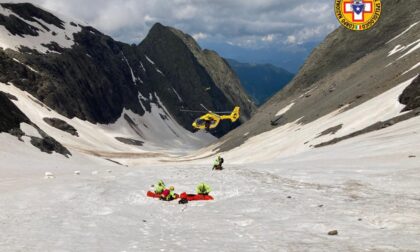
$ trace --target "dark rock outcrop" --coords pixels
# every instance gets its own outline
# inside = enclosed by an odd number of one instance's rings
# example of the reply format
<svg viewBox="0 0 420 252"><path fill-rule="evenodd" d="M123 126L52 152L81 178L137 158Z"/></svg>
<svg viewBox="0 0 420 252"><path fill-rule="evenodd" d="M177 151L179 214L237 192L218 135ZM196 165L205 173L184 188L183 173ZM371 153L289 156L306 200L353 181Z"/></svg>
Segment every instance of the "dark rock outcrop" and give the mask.
<svg viewBox="0 0 420 252"><path fill-rule="evenodd" d="M67 157L71 155L71 153L62 145L53 138L49 136L46 136L42 138L35 137L31 137L31 144L39 149L43 152L50 154L54 152L60 153L61 154Z"/></svg>
<svg viewBox="0 0 420 252"><path fill-rule="evenodd" d="M332 140L315 145L314 147L317 148L323 147L335 144L343 141L349 139L362 135L382 129L387 128L401 122L406 121L416 116L420 115L420 109L416 109L405 114L400 115L388 120L375 123L365 128L344 136L332 139Z"/></svg>
<svg viewBox="0 0 420 252"><path fill-rule="evenodd" d="M15 136L21 139L25 134L20 128L20 123L26 123L36 128L42 137L42 138L30 136L31 140L31 144L38 148L42 151L50 154L55 151L67 157L72 154L61 144L41 130L39 127L31 122L26 115L25 115L10 101L9 97L2 92L0 92L0 132L5 132Z"/></svg>
<svg viewBox="0 0 420 252"><path fill-rule="evenodd" d="M23 123L30 123L30 120L11 102L9 98L5 93L1 92L0 93L0 132L9 132L9 133L13 130L20 129L20 124Z"/></svg>
<svg viewBox="0 0 420 252"><path fill-rule="evenodd" d="M403 92L399 98L400 103L401 103L407 106L403 109L403 112L411 110L418 108L420 108L420 74L419 76L413 80L413 81Z"/></svg>
<svg viewBox="0 0 420 252"><path fill-rule="evenodd" d="M60 119L54 118L44 118L43 120L48 124L51 126L63 131L64 131L74 136L79 136L77 131L74 127L70 125L66 122Z"/></svg>
<svg viewBox="0 0 420 252"><path fill-rule="evenodd" d="M18 35L23 37L24 35L39 36L38 30L39 29L35 27L29 24L28 24L17 17L13 15L9 16L6 16L2 14L0 14L0 25L4 26L12 35Z"/></svg>
<svg viewBox="0 0 420 252"><path fill-rule="evenodd" d="M328 129L320 133L318 137L317 138L321 137L322 136L333 134L336 134L343 126L343 124L342 124L335 126Z"/></svg>
<svg viewBox="0 0 420 252"><path fill-rule="evenodd" d="M328 235L333 236L338 235L338 231L337 230L333 230L329 232L328 231Z"/></svg>
<svg viewBox="0 0 420 252"><path fill-rule="evenodd" d="M123 143L128 145L139 146L143 146L144 142L142 141L137 140L133 139L126 138L120 137L116 137L116 141L117 140Z"/></svg>
<svg viewBox="0 0 420 252"><path fill-rule="evenodd" d="M18 101L17 97L6 92L0 91L0 94L3 94L4 95L11 100Z"/></svg>
<svg viewBox="0 0 420 252"><path fill-rule="evenodd" d="M4 8L9 9L24 19L30 21L35 22L39 24L44 28L48 29L47 27L42 24L42 23L38 21L41 20L48 24L52 24L61 29L64 29L64 21L63 21L57 17L50 13L44 10L37 7L30 3L13 4L9 4L5 3L0 5Z"/></svg>

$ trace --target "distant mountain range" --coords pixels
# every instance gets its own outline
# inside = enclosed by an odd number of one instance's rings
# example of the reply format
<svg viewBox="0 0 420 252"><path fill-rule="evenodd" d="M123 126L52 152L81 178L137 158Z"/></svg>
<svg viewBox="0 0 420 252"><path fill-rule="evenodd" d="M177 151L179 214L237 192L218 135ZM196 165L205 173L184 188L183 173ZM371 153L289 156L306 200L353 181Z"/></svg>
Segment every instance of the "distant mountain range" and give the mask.
<svg viewBox="0 0 420 252"><path fill-rule="evenodd" d="M284 48L246 48L226 43L221 43L205 41L200 41L200 47L207 48L216 51L222 57L228 59L233 59L242 62L261 64L271 64L293 73L297 73L303 65L305 61L312 51L322 41L316 41L304 43L297 46L291 46Z"/></svg>
<svg viewBox="0 0 420 252"><path fill-rule="evenodd" d="M275 66L271 64L257 64L241 63L235 60L231 59L227 59L229 64L239 77L241 82L243 86L246 90L249 95L254 99L257 105L261 105L271 97L278 92L290 82L295 75L282 68Z"/></svg>

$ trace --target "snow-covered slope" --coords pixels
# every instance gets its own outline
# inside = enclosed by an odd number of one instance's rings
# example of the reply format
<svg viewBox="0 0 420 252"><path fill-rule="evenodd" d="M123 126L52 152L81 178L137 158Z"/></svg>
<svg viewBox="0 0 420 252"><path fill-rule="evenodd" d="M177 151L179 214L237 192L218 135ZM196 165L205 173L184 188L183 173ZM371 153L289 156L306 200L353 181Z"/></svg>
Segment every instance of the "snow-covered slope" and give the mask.
<svg viewBox="0 0 420 252"><path fill-rule="evenodd" d="M402 112L405 106L399 102L399 97L402 93L413 81L416 76L400 84L394 88L350 110L345 110L346 106L337 110L313 122L306 124L302 124L298 120L257 136L249 139L242 145L226 154L231 160L240 160L240 162L248 162L252 161L259 162L269 162L273 159L294 155L310 150L316 145L330 141L333 139L343 137L364 129L378 122L383 122L389 120L407 112ZM265 152L255 152L255 149L265 149Z"/></svg>
<svg viewBox="0 0 420 252"><path fill-rule="evenodd" d="M126 109L121 116L115 123L106 125L96 124L81 120L77 118L69 119L57 113L26 92L19 89L12 84L7 85L0 82L0 90L13 96L18 100L13 100L14 104L28 117L30 121L68 148L72 152L80 152L90 154L97 156L112 157L117 153L126 153L126 156L134 156L144 153L157 150L176 153L187 151L192 148L199 148L215 140L213 136L202 132L192 133L186 130L177 123L168 113L163 105L159 101L158 104L151 103L151 112L146 112L142 117ZM59 119L66 122L77 130L78 135L73 135L52 126L45 121L44 118L52 118ZM132 142L139 141L137 145L131 145L118 140L117 138L125 139ZM24 132L29 135L21 125ZM139 102L141 105L141 98Z"/></svg>
<svg viewBox="0 0 420 252"><path fill-rule="evenodd" d="M88 151L75 151L70 160L61 155L42 153L29 144L24 144L8 134L0 134L0 141L5 144L0 146L0 223L0 251L43 251L48 250L71 251L327 251L417 251L420 244L417 238L420 234L419 182L420 170L420 117L415 117L323 148L314 148L310 146L359 130L379 120L384 121L410 112L400 113L404 106L397 101L402 92L413 82L414 77L351 110L340 109L309 124L292 123L251 138L244 145L222 154L225 159L225 170L218 172L211 170L214 150L205 149L188 157L179 158L163 150L154 149L153 144L145 144L145 149L154 151L142 154L138 148L129 149L112 138L121 135L142 140L122 119L113 125L92 125L86 122L59 117L75 127L84 141L75 141L71 136L47 127L40 118L58 115L30 99L28 95L12 85L1 85L1 90L17 97L15 104L35 122L73 150L77 147ZM215 202L190 202L186 205L147 198L146 193L157 179L162 179L169 185L174 185L177 192L193 192L196 185L203 181L211 185ZM162 125L169 125L178 134L182 134L172 123L156 121L154 114L134 119L159 126L159 131L150 134L155 136L171 134ZM21 127L29 135L38 133L26 124ZM95 156L107 157L130 167L118 165ZM328 133L319 134L339 123L342 127ZM328 231L338 230L338 236L329 236ZM164 109L153 108L157 113L164 115ZM47 171L54 177L43 177ZM191 136L183 135L183 142Z"/></svg>
<svg viewBox="0 0 420 252"><path fill-rule="evenodd" d="M29 29L32 30L31 34L13 34L4 26L0 25L0 42L0 46L4 49L11 49L18 50L24 47L36 50L39 52L44 53L51 50L47 45L54 43L63 48L71 48L74 44L74 39L73 35L81 31L81 27L71 20L57 19L58 24L48 23L44 20L38 17L31 17L32 20L21 16L17 13L12 10L14 9L6 8L11 5L0 5L0 14L7 18L10 18L16 16L24 20Z"/></svg>
<svg viewBox="0 0 420 252"><path fill-rule="evenodd" d="M419 182L420 172L419 166L420 148L419 116L402 123L336 145L318 149L309 149L294 156L271 159L263 164L257 159L243 164L238 154L242 152L242 158L249 155L249 149L235 150L235 157L227 153L225 157L225 171L212 172L210 159L182 163L176 162L158 163L159 158L155 158L155 164L146 164L144 159L132 160L129 168L77 154L71 161L60 155L47 156L30 146L15 148L19 142L13 137L2 134L0 140L9 143L10 147L0 146L0 158L7 166L0 165L0 251L174 251L417 251L420 245L417 238L420 234ZM147 198L146 193L157 179L162 179L169 185L174 185L177 192L192 192L199 182L204 181L212 185L215 202L191 202L186 205ZM254 152L272 154L278 149L265 147L264 139L255 140ZM45 171L53 172L55 179L44 179ZM330 230L338 230L338 236L326 235ZM13 154L9 155L2 154L11 150ZM73 174L75 170L80 171L80 175Z"/></svg>

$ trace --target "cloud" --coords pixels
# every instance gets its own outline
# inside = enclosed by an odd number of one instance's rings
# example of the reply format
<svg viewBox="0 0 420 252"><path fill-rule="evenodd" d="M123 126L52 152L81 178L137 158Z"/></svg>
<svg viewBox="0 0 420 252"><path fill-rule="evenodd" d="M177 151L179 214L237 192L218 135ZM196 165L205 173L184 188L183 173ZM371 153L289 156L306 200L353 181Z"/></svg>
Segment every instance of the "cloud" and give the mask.
<svg viewBox="0 0 420 252"><path fill-rule="evenodd" d="M262 37L261 40L265 42L273 42L274 38L274 34L269 34L269 35Z"/></svg>
<svg viewBox="0 0 420 252"><path fill-rule="evenodd" d="M295 44L297 43L297 39L296 36L293 35L289 35L286 40L286 43L289 44Z"/></svg>
<svg viewBox="0 0 420 252"><path fill-rule="evenodd" d="M155 22L160 22L165 25L173 26L193 35L197 40L230 43L245 47L254 47L281 46L285 44L296 44L320 40L337 26L333 11L333 3L329 0L301 0L297 1L283 0L178 0L84 0L12 0L12 2L25 2L29 1L56 12L82 20L119 40L131 43L138 43L146 36L148 31Z"/></svg>
<svg viewBox="0 0 420 252"><path fill-rule="evenodd" d="M198 40L202 40L207 38L208 36L209 35L200 32L198 33L196 33L192 35L193 38L198 41Z"/></svg>

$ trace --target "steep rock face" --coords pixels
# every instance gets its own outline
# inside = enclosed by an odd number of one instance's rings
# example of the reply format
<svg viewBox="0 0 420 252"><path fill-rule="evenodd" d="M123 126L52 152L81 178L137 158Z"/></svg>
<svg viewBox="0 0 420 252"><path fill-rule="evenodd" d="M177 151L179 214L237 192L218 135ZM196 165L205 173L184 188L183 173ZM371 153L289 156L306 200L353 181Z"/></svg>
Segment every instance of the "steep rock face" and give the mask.
<svg viewBox="0 0 420 252"><path fill-rule="evenodd" d="M192 131L191 122L197 115L179 112L180 108L198 109L202 103L211 110L231 110L235 104L243 105L244 119L248 119L254 105L241 94L240 98L218 87L219 82L228 85L224 78L234 78L234 76L220 77L217 83L211 78L209 72L197 60L183 41L167 28L159 24L154 27L146 39L138 46L118 42L91 27L79 24L69 20L59 18L30 4L1 4L0 9L0 31L5 35L0 40L0 46L5 50L0 50L0 82L11 83L19 88L28 92L50 108L69 118L79 118L93 123L110 124L120 118L124 109L130 110L141 116L146 112L151 112L151 103L164 108L177 122ZM225 73L226 69L213 67L213 74ZM227 127L216 133L220 135L224 134L231 128ZM236 90L238 83L234 83L232 89Z"/></svg>
<svg viewBox="0 0 420 252"><path fill-rule="evenodd" d="M75 117L93 122L106 123L115 121L120 115L124 107L132 110L140 114L144 113L138 103L138 97L135 86L126 65L122 64L123 56L122 45L101 34L93 34L91 28L83 28L81 32L75 35L76 45L71 49L59 48L59 53L42 54L32 50L32 53L19 53L11 50L7 51L8 56L18 60L12 63L10 68L6 69L1 75L10 76L13 66L22 65L30 66L37 71L28 74L32 78L24 82L20 73L3 80L11 82L20 88L29 92L50 107L69 118Z"/></svg>
<svg viewBox="0 0 420 252"><path fill-rule="evenodd" d="M280 92L262 106L253 118L238 130L224 137L229 140L220 148L224 150L230 149L241 144L251 137L261 133L289 123L297 122L301 124L306 124L314 121L341 108L348 110L352 109L413 77L419 71L415 67L420 57L418 48L419 44L420 25L418 17L420 13L419 4L416 0L401 1L397 0L384 0L381 18L378 24L368 31L356 32L340 27L329 35L312 53L296 77ZM281 113L286 108L285 112Z"/></svg>
<svg viewBox="0 0 420 252"><path fill-rule="evenodd" d="M43 21L48 24L53 25L61 29L65 29L64 25L64 21L60 19L52 14L33 5L29 3L23 3L21 4L1 4L2 7L8 9L12 11L17 15L22 18L29 21L38 23L40 25L45 29L49 31L48 27L42 24ZM13 33L13 28L6 26L7 29ZM22 34L26 33L21 33L22 31L21 29L17 29L16 32ZM19 21L22 25L28 25L29 28L31 26L26 23L21 23L23 21ZM16 15L11 15L10 18L16 18ZM32 26L32 30L38 30L37 28ZM1 16L7 19L8 17L2 14ZM27 33L27 35L32 35L31 33ZM13 25L13 22L10 23Z"/></svg>
<svg viewBox="0 0 420 252"><path fill-rule="evenodd" d="M213 111L231 111L235 105L241 106L242 117L242 121L248 120L255 109L255 106L243 90L238 79L225 61L216 54L209 51L202 51L196 43L191 37L175 29L158 24L155 24L145 39L138 47L140 54L144 55L142 61L147 63L149 69L145 69L149 76L148 80L166 102L169 112L179 118L185 127L190 127L191 122L198 114L192 114L184 113L179 110L183 109L202 110L202 105ZM219 135L230 130L231 124L222 125L219 130Z"/></svg>
<svg viewBox="0 0 420 252"><path fill-rule="evenodd" d="M407 105L404 109L404 111L414 110L412 109L420 108L420 74L411 84L410 86L406 88L402 94L399 99L401 103Z"/></svg>
<svg viewBox="0 0 420 252"><path fill-rule="evenodd" d="M220 110L225 111L230 110L236 105L241 106L243 121L247 120L254 111L255 107L243 89L237 77L224 60L215 53L207 50L203 51L193 39L192 37L176 29L164 26L160 24L156 24L151 30L148 37L138 46L142 53L152 58L156 64L169 79L171 84L175 87L175 91L185 100L183 102L179 100L178 104L185 105L192 109L201 109L201 104L214 111ZM193 83L199 83L198 86Z"/></svg>
<svg viewBox="0 0 420 252"><path fill-rule="evenodd" d="M156 24L142 43L136 48L141 55L141 63L145 66L146 82L158 92L160 96L165 102L170 113L181 119L181 123L188 127L196 115L180 112L181 108L201 109L200 103L212 110L224 110L229 107L227 98L223 94L221 90L217 88L205 70L197 61L182 40L178 39L170 30L160 24Z"/></svg>
<svg viewBox="0 0 420 252"><path fill-rule="evenodd" d="M11 133L14 130L16 130L20 128L20 124L24 122L29 124L30 122L28 118L13 104L10 100L11 97L7 94L2 92L0 92L0 115L2 119L0 121L0 132L7 132Z"/></svg>

